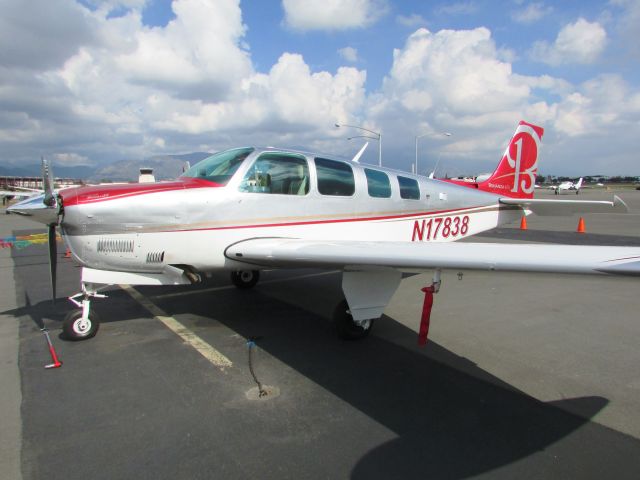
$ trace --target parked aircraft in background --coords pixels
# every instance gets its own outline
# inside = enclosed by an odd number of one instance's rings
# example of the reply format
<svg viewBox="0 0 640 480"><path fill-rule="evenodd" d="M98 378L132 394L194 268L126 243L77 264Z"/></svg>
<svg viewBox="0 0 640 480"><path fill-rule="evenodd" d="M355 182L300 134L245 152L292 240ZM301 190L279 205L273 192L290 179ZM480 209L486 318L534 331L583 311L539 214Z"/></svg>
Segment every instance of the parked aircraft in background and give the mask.
<svg viewBox="0 0 640 480"><path fill-rule="evenodd" d="M335 308L334 319L340 335L351 339L367 335L398 287L402 271L434 270L433 291L439 289L441 269L464 269L640 275L640 248L473 243L455 242L530 214L557 215L587 212L627 212L626 205L616 196L613 201L590 201L533 199L543 128L521 121L494 173L482 182L458 184L319 154L272 148L237 148L216 153L190 168L174 182L92 186L53 191L49 166L43 161L45 195L12 206L9 210L29 215L49 227L49 251L53 292L55 298L56 226L76 260L82 264L81 292L70 298L80 309L69 313L62 327L68 339L93 337L98 329L98 319L90 307L99 290L108 284L169 285L198 283L208 271L230 270L231 280L238 288L251 288L258 282L260 268L314 267L342 270L343 300Z"/></svg>
<svg viewBox="0 0 640 480"><path fill-rule="evenodd" d="M570 181L563 182L558 185L553 185L548 188L553 189L555 194L558 195L564 192L575 192L576 195L579 194L580 189L582 188L583 178L581 177L578 182L574 183Z"/></svg>

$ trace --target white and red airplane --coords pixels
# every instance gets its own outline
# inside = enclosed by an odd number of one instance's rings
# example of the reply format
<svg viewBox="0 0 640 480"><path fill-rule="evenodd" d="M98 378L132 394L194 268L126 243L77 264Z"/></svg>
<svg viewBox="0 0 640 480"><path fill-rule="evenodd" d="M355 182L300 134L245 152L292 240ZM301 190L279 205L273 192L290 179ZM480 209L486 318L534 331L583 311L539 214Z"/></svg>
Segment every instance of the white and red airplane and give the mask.
<svg viewBox="0 0 640 480"><path fill-rule="evenodd" d="M553 189L555 194L558 195L564 192L571 192L575 191L575 194L578 195L583 183L583 179L582 177L575 183L571 181L567 181L563 182L558 185L553 185L548 188Z"/></svg>
<svg viewBox="0 0 640 480"><path fill-rule="evenodd" d="M640 275L640 248L473 243L453 242L519 219L524 214L556 215L589 212L627 212L626 205L616 196L613 201L591 201L532 199L543 129L521 121L494 173L484 182L461 185L317 154L273 148L240 148L218 152L189 169L174 182L90 186L53 191L49 165L44 161L45 195L12 206L9 210L29 215L48 226L52 280L55 300L55 229L58 225L68 247L82 266L82 292L70 298L80 309L69 313L62 327L68 339L86 339L96 334L99 321L89 305L100 289L109 284L168 285L197 283L203 274L217 270L230 270L233 283L240 288L251 288L258 281L260 269L298 267L341 268L344 299L335 309L335 320L340 334L350 339L366 336L398 287L402 271L434 270L434 291L440 287L440 269L464 269Z"/></svg>

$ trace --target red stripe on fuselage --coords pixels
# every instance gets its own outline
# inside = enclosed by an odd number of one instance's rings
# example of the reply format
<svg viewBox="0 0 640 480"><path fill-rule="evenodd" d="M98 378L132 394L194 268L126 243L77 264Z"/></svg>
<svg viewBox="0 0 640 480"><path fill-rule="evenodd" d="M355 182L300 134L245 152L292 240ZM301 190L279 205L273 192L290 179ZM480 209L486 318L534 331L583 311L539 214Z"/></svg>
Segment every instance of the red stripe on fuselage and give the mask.
<svg viewBox="0 0 640 480"><path fill-rule="evenodd" d="M81 187L63 190L59 192L65 207L106 201L140 195L155 193L188 189L220 187L221 185L214 182L196 178L185 177L177 180L169 182L120 184L91 186Z"/></svg>
<svg viewBox="0 0 640 480"><path fill-rule="evenodd" d="M260 224L240 225L216 227L209 227L172 230L177 232L221 230L244 229L282 227L342 223L349 223L373 221L391 221L407 219L414 217L418 219L426 218L439 215L445 216L465 213L472 214L474 210L478 210L480 214L484 208L496 208L498 211L503 210L513 210L514 208L507 206L477 206L463 208L442 210L430 212L419 212L415 213L385 216L348 218L344 219L332 219L308 221L289 222ZM162 231L168 233L172 231Z"/></svg>

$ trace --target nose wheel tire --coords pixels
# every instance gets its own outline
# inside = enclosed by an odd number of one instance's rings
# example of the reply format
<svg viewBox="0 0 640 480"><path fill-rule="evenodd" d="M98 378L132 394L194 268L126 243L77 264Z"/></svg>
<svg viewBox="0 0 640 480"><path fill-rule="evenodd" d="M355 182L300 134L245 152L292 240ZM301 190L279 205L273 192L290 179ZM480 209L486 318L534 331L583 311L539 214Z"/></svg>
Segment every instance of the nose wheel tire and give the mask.
<svg viewBox="0 0 640 480"><path fill-rule="evenodd" d="M69 340L76 341L88 339L96 335L99 328L100 320L95 312L90 312L88 317L86 320L82 318L82 309L77 310L73 310L67 314L63 322L63 333L65 338Z"/></svg>
<svg viewBox="0 0 640 480"><path fill-rule="evenodd" d="M346 340L358 340L364 338L369 335L374 323L374 319L368 319L361 322L355 322L349 311L347 300L342 300L337 306L334 311L333 317L333 321L337 332L340 337Z"/></svg>
<svg viewBox="0 0 640 480"><path fill-rule="evenodd" d="M258 270L243 270L241 271L235 271L231 273L231 280L234 285L238 288L243 289L248 289L253 287L257 284L259 280L260 274Z"/></svg>

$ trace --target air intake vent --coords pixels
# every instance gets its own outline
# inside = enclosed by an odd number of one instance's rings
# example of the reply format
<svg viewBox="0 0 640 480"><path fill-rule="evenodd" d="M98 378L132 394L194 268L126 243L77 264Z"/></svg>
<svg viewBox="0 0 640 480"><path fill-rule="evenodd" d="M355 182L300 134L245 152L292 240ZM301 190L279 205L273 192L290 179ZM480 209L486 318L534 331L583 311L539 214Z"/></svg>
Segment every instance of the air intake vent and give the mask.
<svg viewBox="0 0 640 480"><path fill-rule="evenodd" d="M133 253L134 249L134 240L130 239L99 239L97 246L97 251L101 253Z"/></svg>
<svg viewBox="0 0 640 480"><path fill-rule="evenodd" d="M164 251L160 252L151 252L147 253L146 262L149 263L162 263L164 258Z"/></svg>

